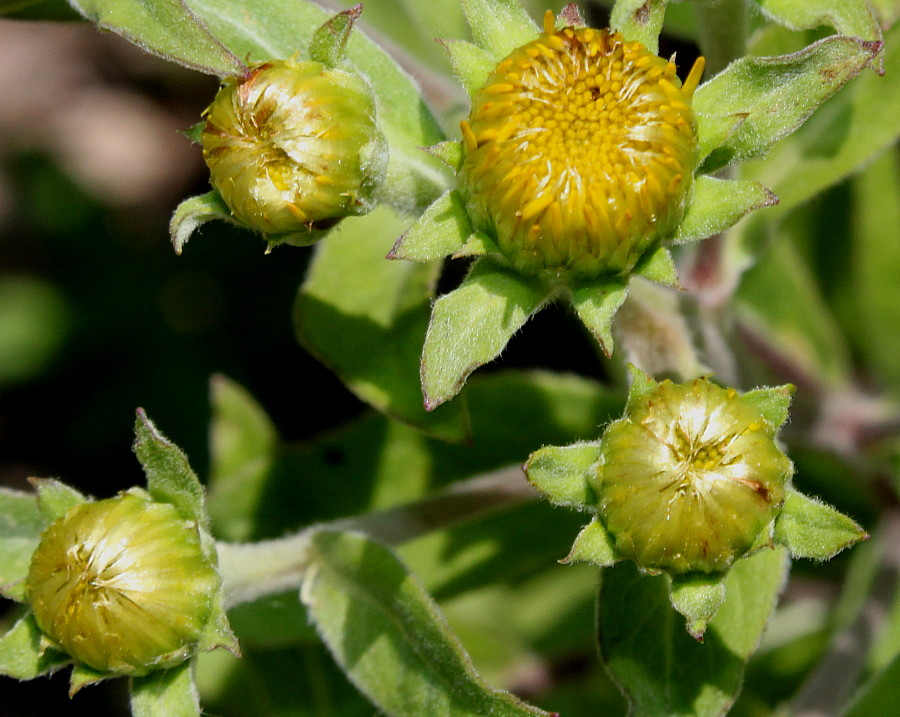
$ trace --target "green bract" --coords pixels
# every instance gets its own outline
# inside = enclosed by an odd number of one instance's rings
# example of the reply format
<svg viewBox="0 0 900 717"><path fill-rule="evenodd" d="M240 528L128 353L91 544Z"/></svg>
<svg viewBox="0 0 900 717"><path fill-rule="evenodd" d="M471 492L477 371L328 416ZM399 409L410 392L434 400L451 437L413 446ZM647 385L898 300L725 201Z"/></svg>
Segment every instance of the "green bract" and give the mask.
<svg viewBox="0 0 900 717"><path fill-rule="evenodd" d="M795 492L789 484L794 468L777 443L777 432L787 418L792 386L761 389L742 394L700 378L684 384L656 381L632 366L633 381L624 416L608 425L599 441L560 448L546 447L532 454L525 468L529 480L550 502L593 512L596 516L577 538L568 559L608 567L620 560L632 560L642 572L671 574L673 606L689 618L689 631L699 637L724 599L724 577L735 561L777 543L785 545L793 555L824 560L865 537L865 532L848 518ZM800 522L806 531L788 528Z"/></svg>
<svg viewBox="0 0 900 717"><path fill-rule="evenodd" d="M612 320L627 296L629 280L635 275L672 287L680 285L669 246L698 241L726 230L750 211L778 203L772 192L756 182L712 177L708 173L730 162L763 154L778 139L793 131L815 107L874 59L881 45L835 36L794 55L777 58L743 58L698 88L703 65L699 62L681 85L673 64L654 56L665 3L645 4L629 12L617 6L612 31L588 29L572 6L555 19L548 13L542 33L516 0L462 3L476 43L446 42L453 68L472 99L472 109L462 128L462 143L445 142L430 150L458 172L458 184L434 202L391 250L390 258L426 262L448 257L478 257L461 286L436 301L422 355L421 376L426 408L432 409L456 395L471 371L498 356L512 335L537 311L554 299L568 300L608 356L613 351Z"/></svg>

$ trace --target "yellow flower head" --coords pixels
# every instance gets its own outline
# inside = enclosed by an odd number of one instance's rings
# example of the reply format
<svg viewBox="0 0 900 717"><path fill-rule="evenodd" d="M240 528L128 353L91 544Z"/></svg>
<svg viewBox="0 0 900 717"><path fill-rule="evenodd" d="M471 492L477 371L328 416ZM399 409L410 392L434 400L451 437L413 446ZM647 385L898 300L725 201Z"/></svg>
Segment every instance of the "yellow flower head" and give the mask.
<svg viewBox="0 0 900 717"><path fill-rule="evenodd" d="M563 270L582 277L628 273L647 249L669 237L683 217L697 160L696 128L690 100L702 73L702 59L696 63L683 87L676 76L675 65L652 54L640 42L626 42L619 33L587 28L555 29L552 13L547 12L543 34L503 58L474 98L469 120L462 122L464 156L459 188L475 226L495 239L502 253L519 271Z"/></svg>

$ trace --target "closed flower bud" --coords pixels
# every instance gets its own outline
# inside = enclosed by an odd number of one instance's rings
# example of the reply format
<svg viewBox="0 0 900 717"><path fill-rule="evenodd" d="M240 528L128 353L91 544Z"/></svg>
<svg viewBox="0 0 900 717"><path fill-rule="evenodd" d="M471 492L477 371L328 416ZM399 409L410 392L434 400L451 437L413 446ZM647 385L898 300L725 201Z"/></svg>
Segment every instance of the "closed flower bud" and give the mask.
<svg viewBox="0 0 900 717"><path fill-rule="evenodd" d="M211 171L211 182L238 221L269 236L327 228L343 217L363 214L373 209L373 194L383 178L387 161L387 144L376 123L375 101L366 82L355 74L310 61L269 61L251 69L245 77L228 79L206 112L206 125L201 136L204 158Z"/></svg>
<svg viewBox="0 0 900 717"><path fill-rule="evenodd" d="M459 188L476 227L496 240L502 253L520 272L535 273L548 269L590 279L605 274L627 274L647 250L670 237L681 221L691 191L697 144L691 98L703 68L699 61L683 88L672 63L654 55L638 42L627 42L617 33L587 28L556 29L548 12L544 33L501 61L474 97L468 120L462 123L464 156Z"/></svg>
<svg viewBox="0 0 900 717"><path fill-rule="evenodd" d="M732 389L723 389L702 378L680 385L666 380L632 401L625 416L608 427L601 440L601 461L595 476L594 488L599 498L598 513L622 557L632 559L642 568L676 573L693 572L716 573L726 571L734 561L748 552L762 532L770 528L784 500L786 483L792 475L792 464L775 442L776 427L770 426L757 408Z"/></svg>
<svg viewBox="0 0 900 717"><path fill-rule="evenodd" d="M138 675L177 664L191 656L213 609L214 597L221 583L216 568L204 552L197 526L181 517L171 504L157 503L136 494L122 494L114 498L77 505L46 529L33 556L27 581L28 597L37 623L48 638L77 661L97 671L117 674Z"/></svg>

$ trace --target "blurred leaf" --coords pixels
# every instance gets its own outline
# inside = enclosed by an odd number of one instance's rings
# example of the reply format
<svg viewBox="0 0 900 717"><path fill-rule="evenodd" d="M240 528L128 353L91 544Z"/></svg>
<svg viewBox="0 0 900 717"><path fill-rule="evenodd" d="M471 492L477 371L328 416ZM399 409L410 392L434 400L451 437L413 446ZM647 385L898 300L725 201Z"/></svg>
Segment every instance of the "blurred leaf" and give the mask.
<svg viewBox="0 0 900 717"><path fill-rule="evenodd" d="M833 36L819 41L799 52L787 56L758 58L749 56L737 60L709 81L700 86L694 96L693 106L698 118L701 156L707 156L703 169L707 172L730 163L761 155L775 142L796 130L818 106L871 63L880 48L880 43L873 43L840 36ZM723 118L745 116L747 117L719 146L712 146L710 135L703 129L709 117L721 122ZM773 185L763 180L768 187Z"/></svg>
<svg viewBox="0 0 900 717"><path fill-rule="evenodd" d="M215 534L229 541L245 541L253 537L254 519L268 478L275 460L278 438L272 422L262 408L245 389L224 376L215 376L211 383L212 421L210 429L210 446L211 462L209 482L208 508Z"/></svg>
<svg viewBox="0 0 900 717"><path fill-rule="evenodd" d="M12 19L38 20L45 21L80 20L81 18L65 0L0 0L0 16Z"/></svg>
<svg viewBox="0 0 900 717"><path fill-rule="evenodd" d="M0 674L20 680L28 680L49 673L72 660L68 655L57 650L42 646L42 634L33 617L30 613L17 621L10 630L0 637Z"/></svg>
<svg viewBox="0 0 900 717"><path fill-rule="evenodd" d="M172 503L184 519L197 521L202 528L208 529L208 521L204 506L204 491L196 475L190 467L186 455L160 432L142 409L138 409L135 430L136 439L134 445L134 451L143 468L147 478L147 490L156 501Z"/></svg>
<svg viewBox="0 0 900 717"><path fill-rule="evenodd" d="M900 303L897 299L897 279L900 274L900 154L895 148L887 152L856 179L853 185L853 241L850 259L850 280L846 297L849 313L846 329L855 340L855 348L865 358L867 365L881 380L881 386L900 396L900 319Z"/></svg>
<svg viewBox="0 0 900 717"><path fill-rule="evenodd" d="M554 505L582 510L595 503L595 498L588 479L592 468L600 458L599 444L595 442L575 444L561 447L549 446L542 448L531 455L524 468L528 480L545 498Z"/></svg>
<svg viewBox="0 0 900 717"><path fill-rule="evenodd" d="M185 0L69 0L70 4L85 17L104 29L113 31L146 51L193 69L224 77L234 75L239 75L246 69L239 57L230 50L210 31Z"/></svg>
<svg viewBox="0 0 900 717"><path fill-rule="evenodd" d="M822 561L830 559L840 551L868 537L865 531L854 521L828 505L793 490L788 490L783 507L775 523L775 541L788 547L792 556L798 558L810 558Z"/></svg>
<svg viewBox="0 0 900 717"><path fill-rule="evenodd" d="M742 324L766 344L774 347L795 366L802 368L813 380L832 386L840 385L847 381L850 373L850 362L844 339L817 287L815 281L791 240L790 234L783 230L780 238L751 270L745 274L736 296L735 308Z"/></svg>
<svg viewBox="0 0 900 717"><path fill-rule="evenodd" d="M511 53L514 49L537 38L540 30L518 0L462 0L462 6L474 39L477 44L491 53L497 61Z"/></svg>
<svg viewBox="0 0 900 717"><path fill-rule="evenodd" d="M638 41L654 54L658 54L658 39L663 26L668 0L619 0L613 7L610 18L610 27L621 32L627 41Z"/></svg>
<svg viewBox="0 0 900 717"><path fill-rule="evenodd" d="M742 683L744 666L756 647L782 588L789 564L785 550L765 550L734 564L726 579L726 598L715 617L710 621L701 644L685 632L683 620L670 606L668 577L640 575L632 563L626 562L604 570L602 574L598 621L601 655L608 669L627 695L635 715L723 715L734 702Z"/></svg>
<svg viewBox="0 0 900 717"><path fill-rule="evenodd" d="M390 187L392 205L412 212L420 212L449 187L450 173L443 163L419 149L444 140L443 134L413 81L382 48L357 29L352 34L346 46L346 63L369 80L377 100L378 121L390 145L390 158L384 187ZM216 36L235 54L252 62L308 56L308 47L314 32L332 17L331 13L305 0L191 0L192 7Z"/></svg>
<svg viewBox="0 0 900 717"><path fill-rule="evenodd" d="M460 406L450 407L434 413L426 413L423 407L419 376L419 357L425 337L429 304L439 266L385 260L385 255L406 226L405 222L386 210L380 209L364 217L345 221L338 230L319 246L295 305L295 327L300 343L331 370L360 398L379 410L430 433L449 439L462 439L465 430Z"/></svg>
<svg viewBox="0 0 900 717"><path fill-rule="evenodd" d="M36 498L34 494L0 488L0 587L24 580L27 576L32 554L37 546L45 524L38 508Z"/></svg>
<svg viewBox="0 0 900 717"><path fill-rule="evenodd" d="M839 713L844 717L873 717L879 715L890 715L900 713L900 690L898 686L900 682L900 655L897 655L889 665L871 678L854 698L850 705Z"/></svg>
<svg viewBox="0 0 900 717"><path fill-rule="evenodd" d="M468 656L425 590L390 551L360 535L322 531L314 537L311 566L301 593L321 636L352 681L380 708L391 715L417 717L428 714L479 715L543 715L548 713L526 705L507 693L492 689L475 673Z"/></svg>
<svg viewBox="0 0 900 717"><path fill-rule="evenodd" d="M426 408L433 409L454 397L462 388L467 378L474 370L497 357L511 338L547 301L551 292L540 281L522 275L491 259L481 259L474 264L462 284L456 289L438 299L433 307L422 354L421 375Z"/></svg>
<svg viewBox="0 0 900 717"><path fill-rule="evenodd" d="M192 717L201 715L199 700L193 681L193 669L189 661L173 668L154 672L147 676L131 678L130 705L133 717Z"/></svg>
<svg viewBox="0 0 900 717"><path fill-rule="evenodd" d="M745 180L728 180L701 175L696 178L693 197L683 220L679 226L673 240L677 244L685 243L707 238L723 231L732 226L751 211L778 204L778 199L773 193L757 182Z"/></svg>
<svg viewBox="0 0 900 717"><path fill-rule="evenodd" d="M65 299L53 285L32 277L9 275L0 277L0 385L24 381L40 374L54 359L68 333L69 308Z"/></svg>

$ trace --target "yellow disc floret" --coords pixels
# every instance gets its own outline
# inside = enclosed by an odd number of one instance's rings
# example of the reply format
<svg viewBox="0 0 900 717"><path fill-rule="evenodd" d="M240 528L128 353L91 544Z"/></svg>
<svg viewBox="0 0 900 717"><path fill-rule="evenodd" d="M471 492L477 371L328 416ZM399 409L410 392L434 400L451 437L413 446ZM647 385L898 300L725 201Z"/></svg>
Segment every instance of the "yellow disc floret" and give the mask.
<svg viewBox="0 0 900 717"><path fill-rule="evenodd" d="M460 189L476 227L496 240L503 254L519 270L533 274L548 269L586 277L628 273L646 250L671 236L683 216L696 163L696 129L690 99L703 68L700 60L682 88L673 63L653 55L639 42L626 42L620 34L602 30L569 27L556 31L550 14L543 34L503 59L474 97L469 120L462 123L465 157L460 176Z"/></svg>

